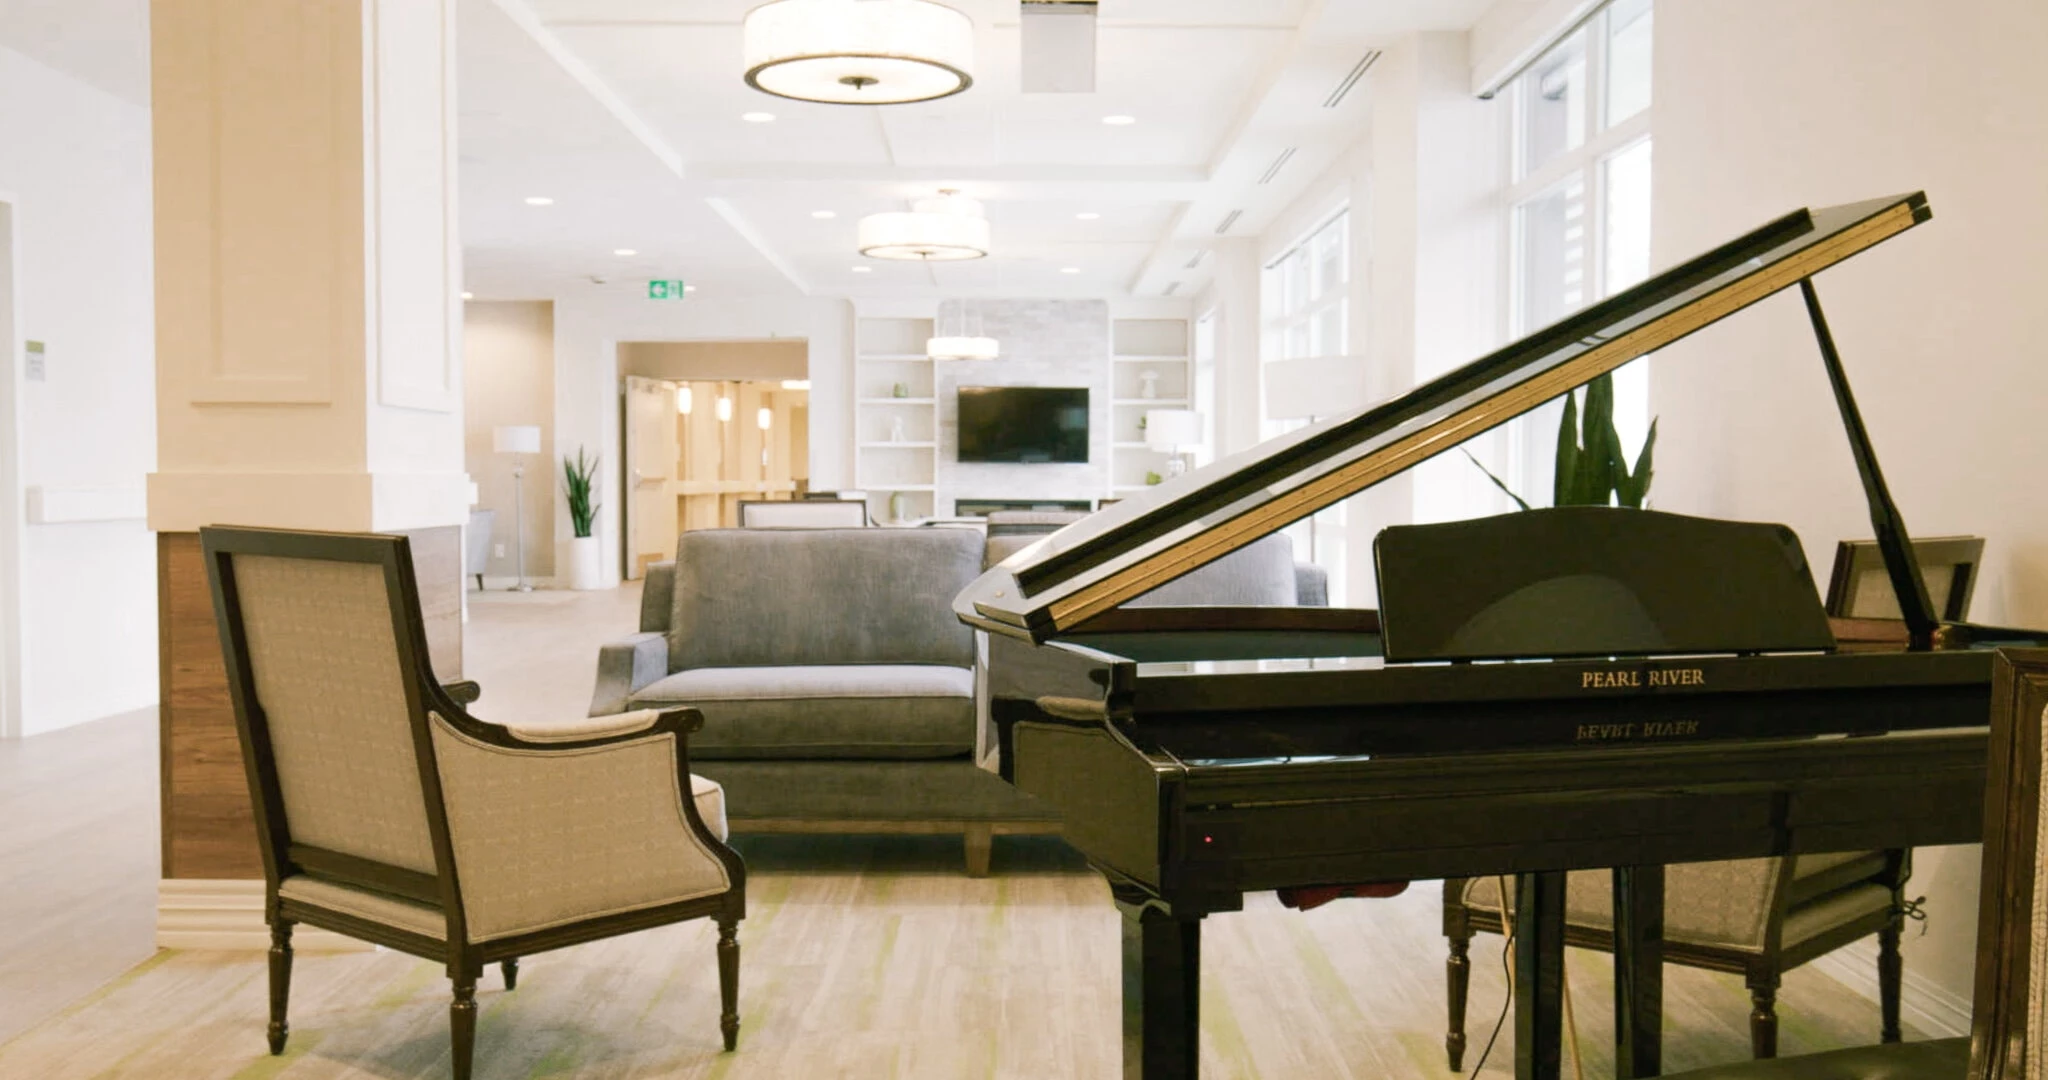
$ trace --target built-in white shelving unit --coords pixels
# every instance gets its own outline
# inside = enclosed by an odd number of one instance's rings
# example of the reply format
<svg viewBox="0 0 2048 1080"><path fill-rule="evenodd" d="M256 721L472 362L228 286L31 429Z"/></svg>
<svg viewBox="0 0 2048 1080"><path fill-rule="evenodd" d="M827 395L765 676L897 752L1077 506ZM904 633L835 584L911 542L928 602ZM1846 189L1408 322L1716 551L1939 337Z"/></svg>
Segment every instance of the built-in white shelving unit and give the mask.
<svg viewBox="0 0 2048 1080"><path fill-rule="evenodd" d="M1149 409L1189 409L1193 389L1189 321L1183 318L1116 318L1112 320L1111 425L1110 497L1123 497L1147 488L1148 474L1165 476L1170 455L1151 449L1146 441L1143 420Z"/></svg>
<svg viewBox="0 0 2048 1080"><path fill-rule="evenodd" d="M928 318L861 317L857 319L855 337L855 475L858 488L867 492L871 519L880 522L909 519L935 516L939 418L933 361L924 354L925 342L933 335L933 321Z"/></svg>

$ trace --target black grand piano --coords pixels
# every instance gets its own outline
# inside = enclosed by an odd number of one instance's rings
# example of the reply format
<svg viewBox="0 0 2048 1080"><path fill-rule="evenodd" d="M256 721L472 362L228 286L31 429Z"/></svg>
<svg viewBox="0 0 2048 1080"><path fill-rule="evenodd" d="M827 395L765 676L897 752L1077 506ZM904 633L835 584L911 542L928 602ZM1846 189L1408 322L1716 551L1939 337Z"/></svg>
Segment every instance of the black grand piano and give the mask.
<svg viewBox="0 0 2048 1080"><path fill-rule="evenodd" d="M1006 779L1063 811L1066 835L1109 880L1123 919L1125 1077L1196 1076L1201 919L1241 908L1245 892L1459 876L1517 874L1515 1054L1519 1078L1558 1076L1565 870L1615 867L1617 1069L1625 1078L1658 1072L1664 863L1970 842L1980 837L1993 645L2048 636L1936 621L1813 290L1812 275L1929 219L1921 193L1786 216L1398 398L1269 442L1105 509L1005 559L955 600L958 617L989 632L992 706ZM1641 510L1574 508L1382 531L1376 543L1381 609L1122 607L1135 598L1785 288L1804 295L1905 619L1895 644L1838 648L1796 538L1781 526L1693 519Z"/></svg>

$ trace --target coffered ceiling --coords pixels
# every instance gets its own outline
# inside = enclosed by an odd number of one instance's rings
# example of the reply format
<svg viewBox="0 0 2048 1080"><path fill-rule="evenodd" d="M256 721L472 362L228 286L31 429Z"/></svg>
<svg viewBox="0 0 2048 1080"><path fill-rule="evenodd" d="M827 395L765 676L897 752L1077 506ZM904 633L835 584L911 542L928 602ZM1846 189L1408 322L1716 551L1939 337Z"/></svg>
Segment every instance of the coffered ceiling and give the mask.
<svg viewBox="0 0 2048 1080"><path fill-rule="evenodd" d="M463 225L470 286L481 296L549 296L594 284L679 276L700 285L700 300L719 294L1152 296L1198 291L1209 267L1186 265L1221 236L1255 235L1360 134L1371 76L1335 105L1324 104L1373 48L1413 29L1463 29L1485 8L1485 0L1101 0L1096 91L1090 94L1021 93L1019 0L949 0L976 22L978 83L964 95L923 104L873 108L806 104L763 95L743 83L741 20L761 0L461 0L460 52ZM994 255L974 262L931 266L864 260L855 250L855 223L863 214L900 209L943 186L983 201L994 231ZM774 114L767 124L742 119L750 111Z"/></svg>

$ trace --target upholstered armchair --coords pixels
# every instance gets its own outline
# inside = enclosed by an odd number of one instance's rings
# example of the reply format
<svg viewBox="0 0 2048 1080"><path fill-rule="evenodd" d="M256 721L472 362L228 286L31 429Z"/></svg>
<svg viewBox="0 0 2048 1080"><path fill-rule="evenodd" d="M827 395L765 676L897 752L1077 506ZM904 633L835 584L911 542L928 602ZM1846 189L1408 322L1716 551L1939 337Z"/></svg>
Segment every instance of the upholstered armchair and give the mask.
<svg viewBox="0 0 2048 1080"><path fill-rule="evenodd" d="M1751 1041L1754 1058L1776 1056L1776 996L1783 972L1875 932L1879 935L1881 1041L1899 1041L1901 891L1909 871L1909 852L1866 851L1671 865L1666 868L1663 957L1666 962L1742 974L1752 996ZM1444 933L1450 940L1448 1057L1452 1071L1461 1069L1471 938L1476 932L1502 933L1499 878L1449 879L1444 884ZM1566 944L1611 952L1613 948L1612 885L1608 871L1578 871L1567 876ZM1509 879L1508 918L1513 918L1513 881Z"/></svg>
<svg viewBox="0 0 2048 1080"><path fill-rule="evenodd" d="M2040 1076L2048 1060L2048 1011L2042 1007L2040 989L2045 972L2034 970L2048 955L2048 882L2042 874L2041 823L2041 782L2045 766L2043 730L2048 724L2048 650L2000 650L1993 673L1971 1036L1925 1042L1862 1047L1777 1060L1732 1063L1668 1076L1667 1080L2014 1080Z"/></svg>
<svg viewBox="0 0 2048 1080"><path fill-rule="evenodd" d="M649 710L521 728L475 720L462 705L476 697L475 684L440 685L430 669L409 544L404 537L209 527L201 531L266 874L266 919L271 927L269 1046L278 1055L286 1043L293 926L301 922L444 963L452 982L453 1076L467 1080L473 1056L477 984L485 964L501 963L507 991L514 987L521 956L698 917L717 920L724 1048L737 1040L738 921L744 916L744 865L724 841L725 811L719 786L690 774L686 738L703 723L695 709Z"/></svg>

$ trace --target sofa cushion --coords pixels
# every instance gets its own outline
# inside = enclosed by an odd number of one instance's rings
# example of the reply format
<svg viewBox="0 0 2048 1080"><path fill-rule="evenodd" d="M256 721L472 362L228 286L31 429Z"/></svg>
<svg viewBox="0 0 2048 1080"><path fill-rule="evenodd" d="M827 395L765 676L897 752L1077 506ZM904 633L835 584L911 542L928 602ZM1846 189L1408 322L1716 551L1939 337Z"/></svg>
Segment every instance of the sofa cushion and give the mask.
<svg viewBox="0 0 2048 1080"><path fill-rule="evenodd" d="M951 601L979 575L983 538L975 531L954 529L692 530L681 535L674 575L669 638L671 671L774 665L922 664L967 667L974 663L973 633L952 614Z"/></svg>
<svg viewBox="0 0 2048 1080"><path fill-rule="evenodd" d="M688 737L692 759L832 758L929 759L969 755L975 744L972 669L934 665L814 665L810 666L702 668L675 673L636 692L631 699L632 708L695 707L705 715L704 729Z"/></svg>

